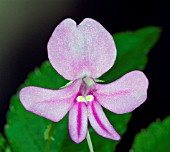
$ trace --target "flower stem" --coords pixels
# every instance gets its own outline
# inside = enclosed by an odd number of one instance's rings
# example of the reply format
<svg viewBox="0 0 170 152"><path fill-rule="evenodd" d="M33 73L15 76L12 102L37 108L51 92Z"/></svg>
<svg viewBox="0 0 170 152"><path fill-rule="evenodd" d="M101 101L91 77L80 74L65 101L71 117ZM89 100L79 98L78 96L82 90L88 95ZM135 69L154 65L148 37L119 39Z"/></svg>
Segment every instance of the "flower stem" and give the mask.
<svg viewBox="0 0 170 152"><path fill-rule="evenodd" d="M89 132L88 130L86 138L87 140L88 145L90 152L94 152L92 143L91 138Z"/></svg>
<svg viewBox="0 0 170 152"><path fill-rule="evenodd" d="M55 128L55 124L57 123L52 122L48 127L46 131L45 132L45 137L46 143L45 147L44 152L50 152L50 145L52 140L54 140L52 136Z"/></svg>

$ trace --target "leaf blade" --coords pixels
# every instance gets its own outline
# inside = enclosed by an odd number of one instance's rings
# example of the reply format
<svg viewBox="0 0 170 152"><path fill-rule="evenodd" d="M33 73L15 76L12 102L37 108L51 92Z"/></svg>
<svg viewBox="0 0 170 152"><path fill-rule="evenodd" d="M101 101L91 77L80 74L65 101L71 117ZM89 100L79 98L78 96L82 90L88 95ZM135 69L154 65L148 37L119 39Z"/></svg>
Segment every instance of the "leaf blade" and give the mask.
<svg viewBox="0 0 170 152"><path fill-rule="evenodd" d="M170 148L170 129L170 116L166 118L161 122L160 121L154 122L151 124L150 124L148 128L144 130L137 134L134 140L134 142L132 148L134 152L144 152L142 151L149 152L167 152ZM141 146L143 145L148 145L146 146Z"/></svg>
<svg viewBox="0 0 170 152"><path fill-rule="evenodd" d="M147 55L149 52L149 51L155 44L158 40L160 36L161 29L158 27L147 27L140 29L133 32L127 31L129 32L124 32L118 33L113 35L117 49L117 56L116 61L113 67L107 72L98 79L104 80L107 83L111 82L119 78L128 72L132 71L133 70L143 70L147 63L148 59L147 60Z"/></svg>

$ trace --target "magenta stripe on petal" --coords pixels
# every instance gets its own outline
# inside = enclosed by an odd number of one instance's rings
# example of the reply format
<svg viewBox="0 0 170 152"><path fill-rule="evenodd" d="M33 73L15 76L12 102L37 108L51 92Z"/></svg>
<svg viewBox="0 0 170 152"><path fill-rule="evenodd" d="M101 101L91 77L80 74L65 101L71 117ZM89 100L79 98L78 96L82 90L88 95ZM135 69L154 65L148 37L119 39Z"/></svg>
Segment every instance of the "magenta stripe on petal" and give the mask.
<svg viewBox="0 0 170 152"><path fill-rule="evenodd" d="M94 104L94 102L92 102L92 111L95 118L100 127L109 134L110 134L106 127L104 125L101 121L96 111Z"/></svg>
<svg viewBox="0 0 170 152"><path fill-rule="evenodd" d="M93 101L93 102L88 104L88 108L89 118L88 116L91 125L98 134L106 138L108 138L114 140L119 140L120 138L119 134L117 133L108 120L103 111L101 106L100 105L97 101Z"/></svg>
<svg viewBox="0 0 170 152"><path fill-rule="evenodd" d="M78 137L80 137L81 130L82 128L81 129L82 125L81 127L82 119L82 104L80 103L79 105L78 103L78 107L77 111L78 109L77 118L77 124L78 122L77 127Z"/></svg>
<svg viewBox="0 0 170 152"><path fill-rule="evenodd" d="M75 102L73 106L70 110L69 115L69 131L71 138L74 142L78 143L82 142L85 138L87 133L87 108L86 103L80 102L75 101Z"/></svg>

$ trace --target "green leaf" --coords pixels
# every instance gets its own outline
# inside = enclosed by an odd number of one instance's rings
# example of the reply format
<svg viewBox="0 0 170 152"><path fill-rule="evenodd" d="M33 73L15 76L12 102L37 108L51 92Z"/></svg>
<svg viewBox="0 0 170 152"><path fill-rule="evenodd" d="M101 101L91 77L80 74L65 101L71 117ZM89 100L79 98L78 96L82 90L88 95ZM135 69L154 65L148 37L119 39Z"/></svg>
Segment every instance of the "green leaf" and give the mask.
<svg viewBox="0 0 170 152"><path fill-rule="evenodd" d="M19 100L18 94L14 96L11 98L10 110L8 113L7 120L8 122L5 128L6 135L11 145L13 152L43 152L45 148L46 144L46 140L44 138L44 134L47 128L51 123L52 122L44 118L31 113L25 110L21 104ZM25 83L21 88L27 85L27 86L34 85L32 86L37 86L54 89L58 89L68 83L68 81L66 80L57 73L48 62L46 62L41 66L40 70L38 69L37 69L33 72L29 74L28 78ZM57 148L59 150L61 146L62 141L65 137L65 135L67 132L67 116L58 123L56 123L56 128L54 132L54 135L52 137L56 140L51 142L51 152L56 152Z"/></svg>
<svg viewBox="0 0 170 152"><path fill-rule="evenodd" d="M116 61L113 67L107 72L98 79L104 80L107 83L111 82L119 78L128 72L132 71L133 70L143 70L147 63L147 55L150 50L158 40L160 36L161 29L157 27L146 27L141 29L134 31L136 32L124 32L118 33L113 35L117 49L117 56Z"/></svg>
<svg viewBox="0 0 170 152"><path fill-rule="evenodd" d="M75 151L84 152L89 151L87 145L86 140L78 145L71 141L68 132L68 116L67 116L59 122L55 124L55 129L51 131L49 126L51 123L51 121L31 113L25 110L22 106L17 93L17 95L13 96L10 103L10 109L7 116L7 124L5 128L5 132L8 139L11 145L13 152L42 152L50 147L50 152L71 151ZM139 63L140 59L136 60L136 55L141 56L141 58L146 58L146 53L156 41L155 38L159 36L159 32L158 28L151 27L139 30L135 32L129 32L125 33L115 34L115 39L119 52L117 61L115 66L107 74L100 78L100 80L105 80L103 81L108 82L115 79L126 72L136 69L136 67L144 67L147 62L140 62ZM41 87L54 89L58 89L65 85L69 82L59 75L52 67L49 62L45 62L40 69L37 69L29 75L24 85L22 85L18 91L25 86L37 86ZM114 150L118 142L103 138L96 134L89 124L89 129L94 147L95 150L99 152L109 152ZM115 128L121 135L125 132L127 128L127 124L131 117L131 113L126 114L122 115L117 115L112 113L108 111L105 111L108 118ZM136 52L136 46L138 50L139 41L141 46L148 46L143 48ZM124 63L125 57L128 64L121 64ZM150 37L150 43L147 41L148 37ZM127 54L132 54L129 58ZM129 66L132 62L134 66ZM155 32L150 32L153 30ZM125 47L125 45L129 45ZM143 54L141 53L146 52ZM48 140L53 139L55 140Z"/></svg>
<svg viewBox="0 0 170 152"><path fill-rule="evenodd" d="M0 152L11 152L9 147L8 146L6 141L2 134L0 132Z"/></svg>
<svg viewBox="0 0 170 152"><path fill-rule="evenodd" d="M146 130L144 129L139 133L136 136L133 144L133 148L132 152L166 152L170 151L170 116L169 116L161 122L159 121L157 121L151 124Z"/></svg>

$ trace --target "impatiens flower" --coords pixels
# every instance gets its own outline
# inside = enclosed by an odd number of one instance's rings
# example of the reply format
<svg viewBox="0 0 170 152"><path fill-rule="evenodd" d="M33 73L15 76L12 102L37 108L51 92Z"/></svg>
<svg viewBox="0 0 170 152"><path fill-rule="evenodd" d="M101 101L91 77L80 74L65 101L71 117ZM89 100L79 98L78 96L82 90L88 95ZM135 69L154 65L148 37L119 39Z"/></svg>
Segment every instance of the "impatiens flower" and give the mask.
<svg viewBox="0 0 170 152"><path fill-rule="evenodd" d="M100 84L95 81L98 78L112 67L116 58L116 49L114 41L112 37L100 23L92 19L86 18L77 26L75 21L71 19L66 19L59 24L54 31L48 43L48 54L49 60L55 70L65 78L73 82L66 87L58 90L53 90L36 87L25 87L20 92L20 99L24 107L29 111L55 122L60 121L67 113L69 110L69 132L73 141L79 143L85 139L87 133L88 121L97 133L102 136L114 140L119 140L120 136L112 126L105 115L102 108L103 107L117 114L121 114L130 112L142 104L146 100L147 96L148 81L145 75L139 71L133 71L128 73L116 81L109 84Z"/></svg>

